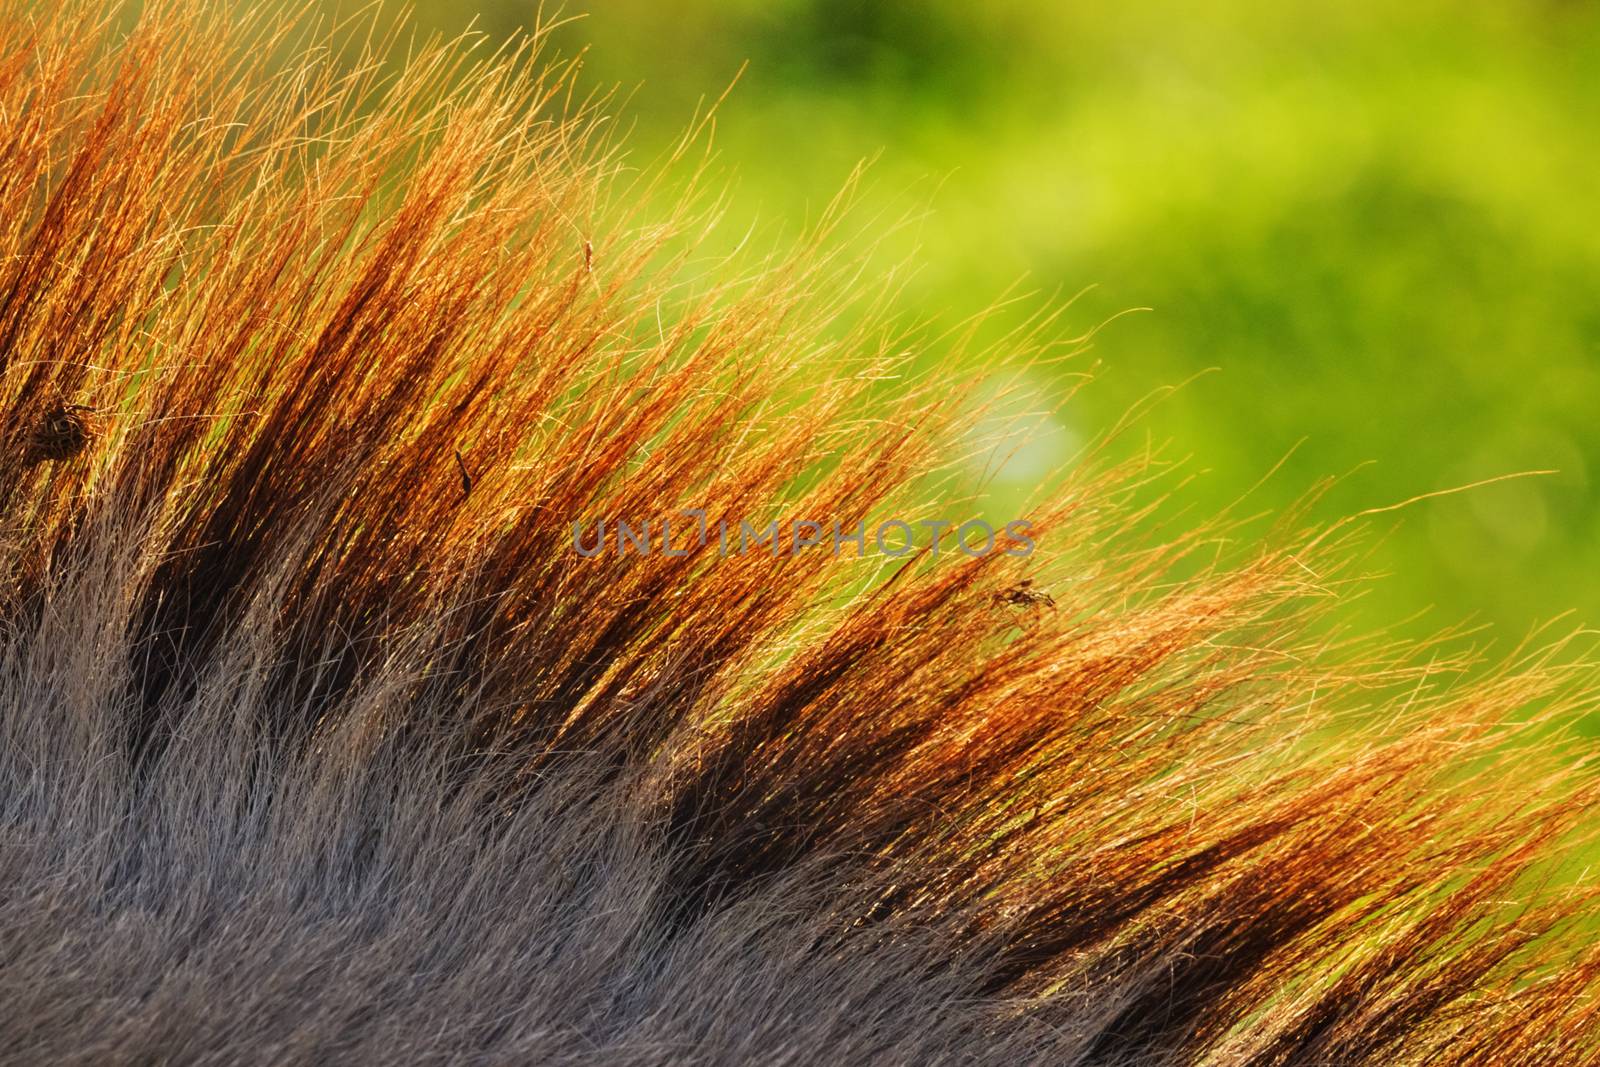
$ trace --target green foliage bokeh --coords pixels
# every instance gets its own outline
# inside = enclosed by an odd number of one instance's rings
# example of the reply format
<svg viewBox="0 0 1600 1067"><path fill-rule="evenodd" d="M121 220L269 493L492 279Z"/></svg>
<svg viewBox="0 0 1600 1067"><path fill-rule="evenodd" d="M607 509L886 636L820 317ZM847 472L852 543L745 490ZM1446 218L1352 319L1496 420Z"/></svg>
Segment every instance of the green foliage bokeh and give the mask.
<svg viewBox="0 0 1600 1067"><path fill-rule="evenodd" d="M1600 621L1600 519L1595 490L1600 461L1600 6L1580 0L1261 2L1071 4L1040 0L851 2L847 0L598 0L556 35L565 54L587 46L584 79L624 87L635 150L646 156L681 132L701 99L718 97L747 60L750 66L717 114L718 163L735 179L727 230L762 221L793 230L822 209L861 158L877 157L863 200L891 216L927 207L922 219L884 242L888 261L915 252L920 268L905 291L907 310L948 322L978 311L1022 277L1039 305L1093 286L1061 318L1062 336L1080 333L1133 306L1152 310L1110 321L1072 372L1096 365L1096 381L1056 415L1042 441L1062 458L1160 385L1189 383L1148 412L1123 448L1164 441L1195 476L1181 495L1202 511L1232 503L1287 454L1283 469L1250 496L1252 507L1287 507L1325 476L1341 479L1313 511L1322 520L1503 474L1543 468L1559 472L1420 503L1381 520L1387 533L1370 561L1388 575L1357 608L1387 622L1427 609L1422 628L1474 617L1505 641L1566 610ZM528 0L421 0L417 22L455 33L474 20L493 39L538 19ZM994 491L1019 500L1034 472L1025 464Z"/></svg>

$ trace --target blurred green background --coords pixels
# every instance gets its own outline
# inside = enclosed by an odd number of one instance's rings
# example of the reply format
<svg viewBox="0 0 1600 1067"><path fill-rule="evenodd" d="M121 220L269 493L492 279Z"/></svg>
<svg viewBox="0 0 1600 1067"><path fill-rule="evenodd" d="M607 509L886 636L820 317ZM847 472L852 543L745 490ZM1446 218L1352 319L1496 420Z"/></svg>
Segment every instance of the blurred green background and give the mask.
<svg viewBox="0 0 1600 1067"><path fill-rule="evenodd" d="M920 221L885 240L885 263L915 252L920 268L905 290L905 310L948 324L984 308L1020 278L1031 296L1003 324L1092 286L1062 316L1060 336L1075 336L1134 306L1152 309L1107 323L1090 354L1059 365L1060 382L1037 382L1042 396L1066 387L1066 376L1097 365L1095 382L1047 420L995 489L1014 498L1159 386L1190 382L1150 410L1120 447L1160 443L1195 476L1178 494L1198 514L1232 503L1291 451L1283 470L1250 496L1251 508L1291 506L1322 477L1342 476L1312 513L1324 520L1496 475L1546 467L1559 472L1422 503L1378 520L1386 535L1370 566L1389 575L1352 610L1430 630L1468 617L1492 624L1498 645L1571 608L1579 621L1599 621L1600 322L1600 5L1575 0L1258 2L1075 4L1049 0L688 0L594 0L590 11L558 31L561 52L586 49L584 80L624 88L634 158L650 159L750 63L718 114L718 164L734 181L725 229L737 236L753 222L792 236L834 196L858 161L875 156L861 207L895 216L927 209ZM473 22L497 39L537 20L533 0L421 0L416 22L453 33Z"/></svg>

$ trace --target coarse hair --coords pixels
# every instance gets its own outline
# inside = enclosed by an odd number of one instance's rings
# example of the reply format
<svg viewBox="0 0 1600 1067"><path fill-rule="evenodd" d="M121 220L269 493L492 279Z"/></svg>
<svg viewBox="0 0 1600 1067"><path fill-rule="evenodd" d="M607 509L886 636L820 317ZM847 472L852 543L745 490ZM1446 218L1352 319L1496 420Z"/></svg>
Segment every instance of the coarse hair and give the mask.
<svg viewBox="0 0 1600 1067"><path fill-rule="evenodd" d="M1465 672L1452 644L1354 638L1317 619L1348 571L1354 526L1301 532L1294 516L1223 549L1226 520L1174 534L1153 528L1144 468L1090 451L1028 512L1034 554L763 552L579 556L572 524L698 510L729 522L858 522L919 512L983 407L956 362L928 369L829 222L773 262L694 258L707 204L699 169L625 167L602 100L575 94L571 68L539 59L540 37L487 56L452 41L402 49L382 32L199 0L0 2L0 1064L1571 1064L1596 1062L1599 956L1586 927L1596 891L1582 869L1597 785L1560 728L1593 702L1592 671L1566 641L1532 642L1496 666Z"/></svg>

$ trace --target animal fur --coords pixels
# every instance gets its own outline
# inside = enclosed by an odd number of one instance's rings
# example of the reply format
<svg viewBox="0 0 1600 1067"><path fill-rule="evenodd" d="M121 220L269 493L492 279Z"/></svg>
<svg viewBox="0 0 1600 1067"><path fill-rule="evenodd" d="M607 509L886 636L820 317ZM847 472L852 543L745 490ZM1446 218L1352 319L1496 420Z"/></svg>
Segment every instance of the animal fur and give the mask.
<svg viewBox="0 0 1600 1067"><path fill-rule="evenodd" d="M1581 872L1595 783L1548 727L1589 706L1588 671L1570 653L1530 649L1468 683L1440 650L1334 638L1309 616L1337 589L1346 533L1259 536L1214 564L1219 526L1162 541L1147 534L1139 472L1088 459L1031 516L1036 555L716 554L577 557L571 523L696 509L754 522L926 515L930 485L973 410L948 374L917 375L868 296L845 328L835 303L863 285L826 229L789 261L693 266L694 208L655 217L668 181L622 168L600 110L524 51L477 59L458 42L400 52L380 36L184 0L120 7L0 1L0 1064L1295 1064L1571 1064L1599 1062L1592 884ZM37 447L70 404L95 410L68 447Z"/></svg>

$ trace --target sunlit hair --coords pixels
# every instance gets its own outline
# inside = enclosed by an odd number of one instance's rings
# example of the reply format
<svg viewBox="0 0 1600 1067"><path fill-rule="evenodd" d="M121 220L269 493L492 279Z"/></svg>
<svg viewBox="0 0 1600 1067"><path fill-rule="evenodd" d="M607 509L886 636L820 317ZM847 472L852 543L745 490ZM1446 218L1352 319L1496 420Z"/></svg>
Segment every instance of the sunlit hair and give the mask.
<svg viewBox="0 0 1600 1067"><path fill-rule="evenodd" d="M1593 691L1571 652L1532 648L1466 676L1447 649L1348 639L1314 616L1341 586L1350 530L1154 533L1144 470L1090 450L1026 516L1037 552L891 559L827 552L577 556L573 523L697 508L732 521L857 523L927 513L982 409L960 363L920 358L830 221L781 262L697 258L697 229L714 213L683 146L671 167L625 167L600 106L526 48L489 56L459 42L402 49L378 33L184 0L153 0L141 10L0 0L0 1063L1566 1064L1594 1061L1600 953L1583 927L1595 893L1581 866L1595 784L1552 728L1587 708Z"/></svg>

